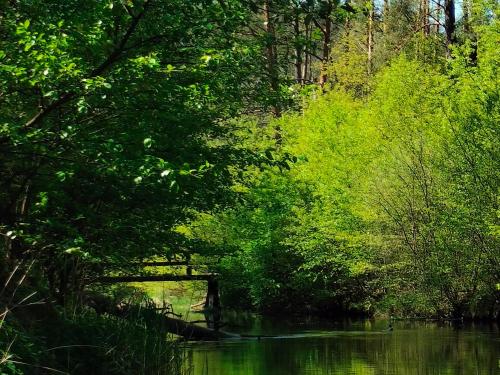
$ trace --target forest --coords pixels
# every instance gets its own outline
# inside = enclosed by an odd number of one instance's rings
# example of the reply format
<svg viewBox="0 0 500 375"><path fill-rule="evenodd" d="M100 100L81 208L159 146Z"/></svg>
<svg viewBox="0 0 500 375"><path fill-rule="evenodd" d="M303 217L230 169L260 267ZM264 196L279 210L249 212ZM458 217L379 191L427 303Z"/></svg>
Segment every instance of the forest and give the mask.
<svg viewBox="0 0 500 375"><path fill-rule="evenodd" d="M272 314L499 321L500 311L500 8L497 0L277 0L0 0L0 375L60 373L71 374L181 374L182 348L159 327L165 324L153 300L134 286L102 282L107 277L157 275L162 269L147 266L155 263L186 262L194 275L217 275L223 308Z"/></svg>

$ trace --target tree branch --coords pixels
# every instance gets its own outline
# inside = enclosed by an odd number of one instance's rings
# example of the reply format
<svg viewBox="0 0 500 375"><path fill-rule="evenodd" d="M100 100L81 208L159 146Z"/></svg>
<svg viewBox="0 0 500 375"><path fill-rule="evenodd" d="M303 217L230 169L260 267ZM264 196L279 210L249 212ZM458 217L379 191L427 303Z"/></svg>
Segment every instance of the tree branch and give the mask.
<svg viewBox="0 0 500 375"><path fill-rule="evenodd" d="M152 0L146 0L142 10L138 15L133 17L131 22L127 30L116 47L103 63L93 70L88 77L89 78L95 77L101 74L117 61L119 57L125 49L125 46L136 29L140 21L146 12ZM77 96L77 92L66 92L62 96L40 111L34 116L26 122L23 128L28 128L33 126L41 121L49 114Z"/></svg>

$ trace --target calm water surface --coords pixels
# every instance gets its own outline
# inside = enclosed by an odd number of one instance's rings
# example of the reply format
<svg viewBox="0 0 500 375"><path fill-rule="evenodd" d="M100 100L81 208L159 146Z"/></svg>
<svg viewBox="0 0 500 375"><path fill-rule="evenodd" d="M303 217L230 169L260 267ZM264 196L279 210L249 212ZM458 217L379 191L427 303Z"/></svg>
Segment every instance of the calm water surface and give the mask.
<svg viewBox="0 0 500 375"><path fill-rule="evenodd" d="M186 364L193 375L338 375L418 375L422 374L443 375L500 375L500 339L498 327L493 325L466 325L459 330L447 324L423 322L394 322L394 331L387 331L388 323L384 321L342 322L333 322L313 320L289 321L238 315L228 319L234 323L224 329L228 331L256 335L278 335L272 338L232 340L210 343L191 343L188 348Z"/></svg>

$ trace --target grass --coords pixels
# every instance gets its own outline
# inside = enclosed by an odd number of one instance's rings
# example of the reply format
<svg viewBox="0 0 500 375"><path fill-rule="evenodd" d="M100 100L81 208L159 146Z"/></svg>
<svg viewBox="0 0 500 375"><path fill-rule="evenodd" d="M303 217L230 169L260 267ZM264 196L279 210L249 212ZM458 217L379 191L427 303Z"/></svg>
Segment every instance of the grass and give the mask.
<svg viewBox="0 0 500 375"><path fill-rule="evenodd" d="M55 373L78 375L117 375L126 374L149 375L186 375L183 344L167 333L163 317L150 308L152 304L148 297L131 289L122 288L116 293L122 295L122 299L115 299L118 304L121 300L130 302L132 308L123 316L117 317L106 314L98 314L91 308L79 305L57 306L48 303L18 306L12 313L4 314L0 331L0 375L37 375ZM31 289L27 288L19 294L31 293Z"/></svg>
<svg viewBox="0 0 500 375"><path fill-rule="evenodd" d="M162 306L164 301L172 305L173 311L177 314L181 314L183 319L189 320L190 310L190 306L204 300L206 295L206 283L202 281L184 281L182 282L158 282L136 283L131 283L128 285L141 289L157 304Z"/></svg>

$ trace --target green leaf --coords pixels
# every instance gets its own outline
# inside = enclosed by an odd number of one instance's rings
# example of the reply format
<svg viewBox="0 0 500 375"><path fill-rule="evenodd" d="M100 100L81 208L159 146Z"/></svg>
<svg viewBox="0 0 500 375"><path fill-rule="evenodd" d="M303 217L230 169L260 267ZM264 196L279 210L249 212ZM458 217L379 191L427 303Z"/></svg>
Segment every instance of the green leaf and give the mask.
<svg viewBox="0 0 500 375"><path fill-rule="evenodd" d="M166 177L172 173L172 170L170 169L168 169L161 172L161 177Z"/></svg>
<svg viewBox="0 0 500 375"><path fill-rule="evenodd" d="M67 174L63 171L58 171L57 170L56 175L60 182L64 182L66 180Z"/></svg>

